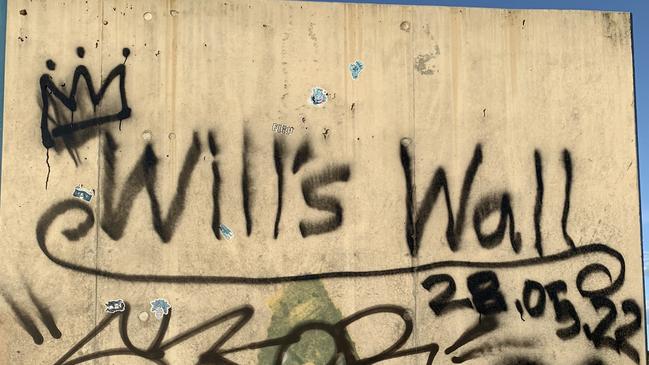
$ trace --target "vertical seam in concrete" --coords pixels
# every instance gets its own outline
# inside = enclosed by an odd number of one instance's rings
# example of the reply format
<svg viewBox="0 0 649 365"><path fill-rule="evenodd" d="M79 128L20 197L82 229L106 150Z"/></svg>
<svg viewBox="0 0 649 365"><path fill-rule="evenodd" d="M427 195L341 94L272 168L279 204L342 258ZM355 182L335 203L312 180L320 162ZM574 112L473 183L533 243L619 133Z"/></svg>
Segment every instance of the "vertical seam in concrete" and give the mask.
<svg viewBox="0 0 649 365"><path fill-rule="evenodd" d="M96 214L97 217L95 231L95 269L98 270L99 250L99 232L101 224L101 213L100 196L99 192L101 191L101 149L102 141L101 128L97 128L97 179L95 199L97 205ZM99 6L101 7L100 12L101 15L98 22L100 29L99 35L101 47L99 56L100 70L100 79L99 77L100 86L103 81L103 51L102 53L104 42L103 24L104 12L104 0L100 0ZM95 327L98 322L98 275L95 275L95 303L94 307L95 317Z"/></svg>
<svg viewBox="0 0 649 365"><path fill-rule="evenodd" d="M343 57L342 64L346 65L348 58L348 51L350 46L349 37L348 20L349 22L349 13L348 9L353 5L347 3L342 6L343 10L343 37L344 41L343 50ZM345 87L345 91L344 100L346 101L345 110L345 125L348 129L349 124L349 110L346 105L349 105L349 90L350 86L348 82L347 76L346 71L343 75L343 80ZM353 301L354 301L353 305L354 311L356 308L356 295L353 295ZM349 262L349 251L347 255L346 254L345 266L347 266ZM353 279L352 284L355 288L356 282L357 281ZM352 147L353 154L355 152L354 147ZM356 129L352 127L352 130ZM353 253L352 255L352 261L353 259ZM356 293L355 289L353 293Z"/></svg>
<svg viewBox="0 0 649 365"><path fill-rule="evenodd" d="M177 50L178 46L177 31L177 17L169 16L170 12L175 6L175 0L168 0L167 3L166 13L164 15L168 20L165 22L166 30L168 37L166 43L168 56L166 64L167 66L167 73L169 80L168 85L172 88L169 92L171 96L170 104L170 113L167 125L170 131L175 130L177 93L177 74L178 54ZM170 166L174 173L177 171L177 157L176 144L174 140L173 142L168 144L168 148L170 159ZM167 174L168 178L169 186L173 186L174 182L173 176L177 174ZM168 186L164 192L169 192ZM159 17L163 17L161 13Z"/></svg>
<svg viewBox="0 0 649 365"><path fill-rule="evenodd" d="M415 41L414 6L407 7L408 17L410 24L410 52L407 62L409 66L411 82L411 108L410 123L412 130L412 139L411 144L412 158L412 189L413 193L412 197L414 210L413 215L413 223L416 218L417 205L416 190L416 131L416 91L415 82L414 51ZM417 299L418 277L417 271L413 271L412 281L412 293L414 304L413 317L412 319L413 323L417 323L418 303ZM413 330L414 347L419 347L418 329ZM419 266L418 256L411 256L411 266ZM413 232L415 239L417 238L416 224L413 224Z"/></svg>

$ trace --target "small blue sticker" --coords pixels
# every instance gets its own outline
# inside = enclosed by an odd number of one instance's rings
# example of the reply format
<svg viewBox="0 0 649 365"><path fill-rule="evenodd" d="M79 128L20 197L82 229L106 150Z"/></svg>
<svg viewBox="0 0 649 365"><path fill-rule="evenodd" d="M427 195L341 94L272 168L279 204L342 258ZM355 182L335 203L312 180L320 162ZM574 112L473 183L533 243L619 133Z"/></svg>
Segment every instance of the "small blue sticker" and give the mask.
<svg viewBox="0 0 649 365"><path fill-rule="evenodd" d="M351 73L352 79L356 80L359 76L364 67L363 63L359 60L354 61L356 62L350 64L349 67Z"/></svg>
<svg viewBox="0 0 649 365"><path fill-rule="evenodd" d="M162 319L165 314L166 316L169 312L169 309L171 309L171 305L170 304L167 300L162 298L159 298L149 303L151 304L151 312L153 312L158 320Z"/></svg>
<svg viewBox="0 0 649 365"><path fill-rule="evenodd" d="M233 231L230 228L223 224L220 224L219 229L223 237L227 239L228 240L230 240L234 235Z"/></svg>
<svg viewBox="0 0 649 365"><path fill-rule="evenodd" d="M109 313L123 312L125 309L125 304L123 300L121 299L117 299L115 300L110 300L106 303L104 304L106 308L105 309L106 312Z"/></svg>
<svg viewBox="0 0 649 365"><path fill-rule="evenodd" d="M315 87L312 89L312 93L310 99L312 104L315 105L319 105L324 104L327 100L327 95L328 97L327 91L319 87Z"/></svg>
<svg viewBox="0 0 649 365"><path fill-rule="evenodd" d="M94 190L89 189L85 188L81 185L79 185L75 187L75 189L72 195L87 202L90 202L94 194Z"/></svg>

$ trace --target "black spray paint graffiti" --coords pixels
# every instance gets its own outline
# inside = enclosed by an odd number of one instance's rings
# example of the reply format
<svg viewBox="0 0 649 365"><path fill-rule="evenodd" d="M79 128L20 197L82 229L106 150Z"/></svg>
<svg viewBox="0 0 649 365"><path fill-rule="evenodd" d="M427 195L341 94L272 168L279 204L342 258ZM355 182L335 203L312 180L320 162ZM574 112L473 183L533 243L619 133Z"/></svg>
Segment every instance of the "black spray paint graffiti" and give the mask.
<svg viewBox="0 0 649 365"><path fill-rule="evenodd" d="M42 215L37 226L36 235L39 246L46 257L58 265L78 272L133 282L189 283L207 284L228 283L257 285L321 279L399 275L457 267L496 270L504 270L541 265L596 255L608 256L619 263L619 273L615 278L606 266L596 263L584 267L577 276L576 285L581 296L588 299L596 310L607 309L606 317L593 328L587 324L583 324L583 332L596 348L608 348L623 354L637 363L640 355L626 340L638 331L641 318L637 304L631 299L624 300L621 305L623 312L633 317L633 321L617 327L615 337L605 336L617 316L616 304L606 298L620 289L624 282L625 264L622 255L605 244L592 244L576 247L567 231L572 183L572 159L569 151L563 150L562 160L566 178L561 223L562 233L568 247L564 252L544 256L541 235L541 217L544 193L542 156L538 150L534 152L537 191L534 208L535 246L539 257L500 262L477 262L452 260L384 270L327 272L292 276L262 277L191 275L177 276L106 271L100 268L81 265L53 255L47 247L46 239L49 228L57 218L75 210L81 211L86 217L78 226L61 232L71 242L86 236L95 223L94 213L87 205L72 199L55 204ZM195 133L178 178L176 193L164 218L155 192L157 158L151 144L147 145L124 183L117 205L113 194L117 191L115 177L117 142L107 133L103 153L107 168L104 176L102 228L113 240L121 239L136 195L146 188L150 202L154 229L163 242L169 242L184 210L187 189L202 150L199 135ZM401 142L400 153L406 184L406 240L410 255L417 256L424 229L438 198L443 192L447 211L447 241L452 252L460 249L472 186L483 159L482 146L477 145L465 173L457 213L453 210L450 189L444 168L438 167L419 206L415 202L412 151L408 139ZM473 298L453 299L456 288L454 279L446 274L432 275L421 284L428 290L439 284L446 284L446 289L431 300L430 307L437 316L458 309L472 309L487 318L468 330L456 343L445 350L448 355L470 341L498 328L497 321L489 317L509 310L505 296L501 293L497 275L492 271L482 271L467 277L467 287ZM338 198L318 193L318 189L333 183L350 181L351 169L347 163L329 166L302 179L302 193L306 206L328 213L328 217L320 220L300 220L299 229L303 237L330 232L343 225L343 208ZM479 197L473 212L473 226L481 248L490 249L501 244L507 234L513 251L519 253L522 245L521 234L515 230L514 213L509 192ZM557 323L571 324L555 331L561 340L569 340L582 333L582 325L574 306L566 299L559 298L568 291L565 281L555 281L545 285L530 280L523 294L523 301L516 300L515 305L522 318L526 312L534 319L545 312L546 293L553 306ZM249 168L253 142L248 132L244 131L241 184L246 232L249 236L253 231L254 181ZM273 159L277 182L277 204L273 232L276 239L280 232L288 149L281 135L273 139ZM221 180L218 163L219 146L215 132L209 130L207 140L212 160L213 192L212 232L220 240L220 202ZM296 150L291 169L293 176L316 156L306 139ZM611 284L603 288L586 290L582 284L596 273L607 275ZM498 224L493 232L484 232L482 223L494 213L499 214ZM464 362L476 354L467 353L454 357L454 362ZM532 305L529 294L534 290L538 301ZM514 342L502 346L516 346ZM152 361L163 361L156 357Z"/></svg>
<svg viewBox="0 0 649 365"><path fill-rule="evenodd" d="M595 348L607 348L626 355L636 363L640 361L639 353L627 340L642 329L642 309L633 299L624 299L621 306L625 314L631 316L632 320L620 326L614 331L615 337L606 336L606 332L612 327L617 316L616 304L607 297L613 293L613 287L591 290L587 289L585 284L587 277L599 271L611 277L607 268L599 264L591 264L582 269L577 276L575 285L582 297L590 301L593 307L598 311L602 308L606 308L608 312L592 331L590 324L582 324L585 337L592 342ZM492 271L479 271L467 277L467 287L473 298L454 299L456 288L455 280L448 274L438 274L429 276L421 284L424 289L431 291L437 286L441 285L445 288L430 300L429 305L436 316L442 316L453 311L465 309L474 310L481 315L488 316L508 312L508 301L501 289L497 274ZM565 281L559 280L544 285L534 280L525 280L521 299L515 299L515 306L523 322L525 311L533 318L539 318L545 314L547 299L551 301L556 323L569 324L556 330L557 337L565 341L577 337L582 329L580 316L571 301L560 297L568 293L568 287ZM472 359L460 356L452 361L457 363Z"/></svg>
<svg viewBox="0 0 649 365"><path fill-rule="evenodd" d="M66 94L65 89L66 83L62 83L59 87L48 72L44 74L39 78L41 117L40 125L41 133L41 141L46 150L47 173L45 187L47 189L50 174L49 149L57 147L55 138L61 138L62 142L77 167L83 160L76 149L95 136L91 128L108 122L119 121L121 130L121 121L130 117L131 111L128 105L125 88L126 68L125 63L130 53L129 48L124 48L122 52L125 59L123 64L119 64L112 69L97 91L88 68L84 65L77 66L74 72L70 92ZM118 77L119 87L119 97L120 109L117 111L97 113L97 107L102 106L107 98L106 92L111 84ZM92 107L92 111L81 110L83 106L79 86L85 87L87 97ZM50 71L56 70L56 62L47 59L46 66ZM77 47L77 55L80 59L86 55L83 47ZM75 112L82 115L81 120L74 120ZM50 132L50 122L54 125ZM80 84L83 77L84 84Z"/></svg>
<svg viewBox="0 0 649 365"><path fill-rule="evenodd" d="M414 171L412 159L413 147L409 138L403 138L400 147L400 155L406 183L406 240L411 256L417 256L426 225L431 215L435 204L442 193L447 213L447 225L446 236L450 250L457 252L460 248L467 211L468 200L471 194L473 183L483 159L482 147L479 143L475 148L472 158L465 172L457 213L454 213L449 184L443 167L437 168L417 210L416 198L414 194ZM509 193L504 192L499 195L483 196L474 207L473 221L474 229L480 245L487 250L499 246L505 237L507 225L509 229L509 239L514 253L520 253L522 243L521 234L515 229L515 221ZM543 250L541 234L541 218L544 190L541 154L537 149L534 154L537 184L537 191L534 211L535 245L539 256L543 256ZM569 150L563 150L563 161L566 178L563 212L561 219L562 234L568 246L574 248L575 244L567 231L572 181L572 162ZM497 212L500 214L499 222L494 232L488 233L483 232L482 223L492 214Z"/></svg>
<svg viewBox="0 0 649 365"><path fill-rule="evenodd" d="M211 164L213 181L212 188L213 207L212 220L212 225L211 225L213 233L218 240L221 240L220 219L220 191L221 177L217 160L213 160ZM214 131L208 131L208 143L210 154L215 158L219 152L219 148L216 139Z"/></svg>
<svg viewBox="0 0 649 365"><path fill-rule="evenodd" d="M94 216L89 206L75 199L71 199L53 206L38 223L37 238L42 252L53 262L68 269L83 273L132 282L186 283L205 284L240 284L261 285L320 279L381 277L461 267L478 269L505 270L545 265L598 255L614 259L619 265L618 275L614 276L607 267L599 263L589 264L579 271L574 284L582 297L590 299L597 310L607 305L610 312L611 304L607 297L617 292L625 282L625 261L620 253L604 244L592 244L578 247L556 254L505 262L442 261L417 266L392 269L388 270L335 272L279 277L194 276L139 275L106 271L98 268L76 264L52 255L46 246L47 231L57 217L72 210L80 210L87 217L74 229L65 229L61 233L71 241L79 240L94 226ZM489 316L499 314L509 309L495 273L491 271L480 271L467 277L467 287L473 298L455 299L456 283L449 274L432 275L421 284L427 291L438 285L446 285L445 289L431 300L430 307L436 315L443 315L457 309L475 309L480 315ZM544 286L540 283L528 280L522 295L523 301L517 300L516 307L523 317L523 306L532 318L541 317L545 311L546 293L553 305L556 321L561 324L573 320L572 325L557 331L557 336L564 341L573 338L580 332L580 324L578 315L568 300L558 297L567 292L566 282L556 281ZM637 351L626 341L640 329L641 313L633 300L627 299L622 302L622 310L633 317L633 321L616 328L614 340L606 340L606 331L613 323L614 317L598 324L594 330L584 324L583 332L596 348L604 347L623 353L637 363L639 358ZM444 353L449 354L476 336L490 332L490 327L476 327ZM609 278L610 284L596 289L586 285L594 276L602 274ZM467 353L457 357L456 362L462 362L476 354ZM534 290L537 295L534 304L530 299Z"/></svg>
<svg viewBox="0 0 649 365"><path fill-rule="evenodd" d="M176 193L167 212L167 216L163 219L159 202L155 190L158 159L150 143L146 146L142 155L128 176L121 193L118 203L114 206L115 178L115 170L117 162L115 156L115 151L119 148L110 133L106 133L106 142L104 146L104 155L106 168L103 177L103 202L104 211L101 227L112 239L117 240L122 237L131 210L136 197L145 187L150 201L154 229L163 242L168 242L172 237L175 228L184 210L187 190L192 174L200 157L201 145L197 134L194 134L192 144L186 154L184 162L178 178Z"/></svg>
<svg viewBox="0 0 649 365"><path fill-rule="evenodd" d="M294 327L284 336L251 343L241 346L224 349L225 344L241 330L254 316L254 307L244 306L227 311L212 318L165 341L166 335L173 311L169 309L169 314L163 317L157 333L147 349L137 348L131 341L127 330L130 308L127 304L125 311L107 315L93 330L59 359L53 365L71 365L114 356L132 356L146 359L161 365L169 363L165 360L166 351L212 328L227 322L231 323L225 332L205 351L197 356L197 364L238 364L224 357L225 355L271 347L278 347L275 364L280 365L289 347L301 341L302 334L309 331L321 331L331 337L335 345L335 352L331 357L329 364L334 364L339 357L345 358L345 364L373 364L384 360L402 358L418 354L428 354L427 365L431 365L440 347L435 342L427 345L403 349L404 345L412 335L414 324L407 309L399 306L385 305L368 308L343 319L335 324L316 321L302 323ZM362 319L386 314L399 317L405 328L400 337L386 349L375 355L361 359L354 354L352 343L346 328ZM119 331L124 347L108 350L103 350L69 359L87 343L104 331L112 321L119 318Z"/></svg>
<svg viewBox="0 0 649 365"><path fill-rule="evenodd" d="M135 198L145 187L150 201L154 229L163 242L169 242L184 210L187 189L202 149L199 136L195 133L178 178L176 193L163 219L155 189L157 158L150 143L145 148L123 185L119 200L116 205L114 194L117 190L115 176L117 143L108 131L103 153L107 172L103 174L103 211L101 227L112 239L119 240L123 235ZM447 210L447 237L451 250L458 251L467 211L467 202L471 193L471 188L483 158L482 146L478 144L465 174L458 211L454 215L445 169L439 166L433 177L416 214L415 209L410 139L403 139L400 149L406 184L406 239L411 255L417 253L422 234L437 199L443 192ZM338 182L347 182L352 174L348 164L329 165L321 171L302 177L302 192L306 206L328 213L328 217L317 220L302 219L299 223L299 229L303 237L330 232L343 225L343 208L338 198L318 193L319 188ZM482 248L490 249L502 243L509 226L509 236L514 253L521 250L520 233L515 230L513 210L509 194L505 192L499 195L488 195L479 199L473 214L474 229ZM448 264L474 265L470 262L448 261L433 263L416 267L364 272L336 272L284 278L256 278L211 276L191 277L140 276L138 280L150 280L166 282L227 282L250 283L279 282L319 278L385 275L428 270ZM62 232L78 238L86 235L95 222L93 211L73 200L66 200L55 205L42 215L37 228L37 239L43 252L52 259L47 248L45 233L56 218L70 211L80 209L86 213L87 219L79 228ZM570 152L564 151L563 155L566 183L563 214L561 219L563 234L571 250L550 256L550 261L579 255L601 252L617 258L619 253L603 244L592 244L575 248L566 228L569 214L572 167ZM252 206L254 181L249 171L250 157L253 142L248 132L244 129L241 184L246 232L249 236L253 228ZM273 142L273 158L277 181L277 204L273 237L278 238L283 202L287 149L282 136L276 136ZM217 157L220 150L215 131L209 131L207 140L212 157L213 199L212 230L216 238L220 240L220 201L221 181ZM535 150L534 157L537 180L537 194L534 215L536 241L535 246L542 258L541 225L540 219L544 192L541 154ZM294 175L314 158L315 154L308 140L304 140L295 151L291 170ZM500 218L497 228L491 233L483 232L482 223L489 215L499 212ZM80 271L109 276L115 275L126 279L134 277L126 273L109 273L74 265ZM504 263L505 267L509 264L537 265L545 261L518 260ZM70 267L65 260L55 259L58 263ZM483 263L488 267L497 263Z"/></svg>
<svg viewBox="0 0 649 365"><path fill-rule="evenodd" d="M40 78L40 86L42 107L41 124L41 136L43 146L48 149L54 147L55 143L54 138L68 135L109 122L124 120L130 117L131 111L128 105L125 88L126 68L124 64L119 64L112 69L97 91L93 83L91 74L85 65L78 65L74 72L70 92L66 95L54 82L50 74L43 74ZM120 111L103 115L95 115L91 117L76 121L72 118L68 124L57 125L50 133L48 121L52 120L56 125L58 121L49 116L50 102L61 103L71 113L77 112L78 104L77 94L79 83L83 77L88 94L94 108L98 107L102 102L109 86L116 77L119 81L119 89ZM56 66L53 60L47 60L46 65L49 70L54 71ZM84 49L79 47L76 54L82 59L85 54ZM130 50L124 47L123 54L126 60L130 54Z"/></svg>
<svg viewBox="0 0 649 365"><path fill-rule="evenodd" d="M334 165L319 173L308 177L302 181L302 188L304 200L308 206L319 210L333 213L333 215L323 220L315 221L304 220L300 222L300 231L303 237L330 232L343 224L343 209L339 201L334 196L321 195L317 193L318 188L337 182L345 182L349 180L351 172L348 165Z"/></svg>
<svg viewBox="0 0 649 365"><path fill-rule="evenodd" d="M57 265L79 272L94 275L115 279L137 282L186 283L217 284L243 284L260 285L333 278L376 277L399 275L455 267L495 269L513 269L523 267L529 267L570 260L577 257L586 257L597 254L614 259L620 265L619 274L614 279L608 268L600 264L593 264L584 269L579 278L584 280L596 272L606 273L611 280L611 284L600 291L607 295L616 291L623 285L625 273L625 262L623 257L619 252L605 244L597 243L579 246L574 249L569 249L562 252L546 256L498 262L482 262L451 260L443 261L435 261L425 264L384 270L364 271L340 271L288 276L254 277L239 276L175 275L145 275L108 271L96 267L77 264L70 260L53 255L48 248L46 239L49 229L57 218L70 212L77 211L85 215L85 219L74 228L65 229L60 232L70 241L77 241L86 236L95 223L95 217L91 207L76 199L68 199L58 203L51 207L42 215L37 224L36 231L36 239L41 250L46 257Z"/></svg>
<svg viewBox="0 0 649 365"><path fill-rule="evenodd" d="M154 229L164 243L169 241L184 209L187 189L202 149L197 133L194 134L193 142L186 154L184 163L178 178L176 193L164 220L155 191L157 157L153 151L153 145L149 143L123 185L122 192L117 207L113 204L116 188L115 175L117 145L110 132L106 132L106 142L103 153L107 168L103 178L104 218L101 226L113 240L121 239L128 220L134 198L145 187L150 199ZM417 256L425 228L441 195L446 206L447 224L446 237L451 251L458 251L461 245L472 187L483 159L482 146L477 144L465 173L457 212L454 212L449 185L444 167L438 167L420 204L416 203L411 145L408 139L403 139L400 148L400 156L405 178L406 192L406 213L405 236L410 255ZM334 196L317 193L319 189L331 184L350 181L351 173L350 164L332 164L317 172L303 178L301 184L304 202L308 207L328 213L328 217L317 220L304 219L299 222L299 231L303 237L331 232L342 226L344 218L344 209L339 199ZM508 233L513 252L520 253L522 245L521 233L516 230L514 211L508 191L480 197L473 210L473 227L480 246L489 250L500 245ZM241 179L242 203L247 236L252 234L254 221L252 213L254 186L254 180L250 173L250 156L253 142L248 132L244 131L242 159L243 165ZM273 158L277 182L277 204L273 233L273 238L278 239L284 201L285 169L288 149L282 136L276 136L273 141ZM213 203L212 230L216 238L220 240L220 206L221 176L219 171L217 156L219 148L215 132L208 131L208 144L214 160L212 164L212 197ZM543 255L541 218L544 193L542 159L539 151L534 151L534 158L537 182L537 191L534 209L535 247L539 255ZM566 178L564 204L561 220L562 233L568 246L574 248L574 242L567 231L572 181L572 161L569 151L563 150L563 161ZM292 170L294 175L315 156L309 142L305 140L298 148L293 159ZM483 222L494 214L499 214L498 224L494 232L484 232Z"/></svg>
<svg viewBox="0 0 649 365"><path fill-rule="evenodd" d="M44 337L34 322L34 320L27 314L26 310L22 308L11 298L7 294L3 293L1 295L9 306L16 317L20 325L32 338L36 345L42 345L44 342ZM58 339L62 337L62 333L57 326L55 319L48 306L36 297L31 288L27 287L27 292L31 300L36 308L43 323L52 337Z"/></svg>
<svg viewBox="0 0 649 365"><path fill-rule="evenodd" d="M145 188L150 201L154 229L163 243L169 242L184 210L188 187L202 151L202 147L198 134L194 134L192 144L186 153L184 162L177 181L176 192L164 219L156 192L157 169L158 159L151 143L147 144L141 156L132 169L122 186L122 191L116 204L115 194L118 190L114 175L118 164L116 153L118 146L111 132L106 132L103 153L106 168L103 177L102 188L103 210L101 228L114 240L119 240L123 235L135 198ZM299 224L299 229L303 237L330 232L341 226L343 222L343 207L336 197L318 194L318 189L334 183L349 181L350 171L348 164L339 164L326 167L320 172L304 177L302 181L303 198L307 206L328 213L329 217L318 220L302 220ZM209 130L207 139L210 153L215 159L212 163L212 200L213 204L212 221L212 231L217 239L221 240L220 225L220 202L221 180L217 159L219 148L215 132ZM276 137L273 142L273 158L277 180L277 207L273 235L275 239L279 236L284 193L284 174L287 149L281 137ZM252 143L247 132L244 136L243 167L241 182L244 215L247 236L251 235L253 227L252 206L253 179L249 172L249 150ZM292 166L293 176L314 157L309 141L305 141L297 151Z"/></svg>
<svg viewBox="0 0 649 365"><path fill-rule="evenodd" d="M132 343L128 330L128 323L130 315L130 307L127 303L125 311L106 315L103 320L80 341L55 362L54 365L71 365L84 363L102 358L130 356L145 359L160 365L169 364L165 356L169 350L193 338L199 337L211 329L226 324L222 335L214 340L207 349L196 355L196 364L238 364L225 356L247 351L257 350L269 347L277 348L274 364L278 365L282 364L288 349L302 340L302 335L310 331L317 331L331 338L335 348L327 364L344 363L358 365L373 364L392 359L406 358L420 354L425 356L427 365L431 365L439 353L440 345L434 342L410 348L403 348L412 335L415 325L409 310L398 305L381 305L367 308L351 315L334 324L321 321L309 321L298 324L287 330L285 335L226 348L226 344L234 337L251 321L255 312L254 308L248 305L232 309L217 315L169 339L165 340L174 309L162 319L156 335L147 348L139 348ZM403 327L403 331L395 341L377 354L360 358L353 349L353 343L359 343L359 339L353 340L347 328L359 321L385 321L387 315L398 318ZM525 338L508 338L495 343L486 343L451 358L452 363L460 363L480 357L496 348L502 352L506 349L537 348L538 344L533 337ZM444 350L444 354L450 355L470 343L497 330L501 324L495 315L488 315L467 329ZM78 352L88 343L108 328L111 323L119 318L118 329L124 347L97 351L72 358ZM506 358L519 360L510 364L546 364L541 360L522 355ZM588 365L595 364L606 365L599 358L587 357L578 364Z"/></svg>

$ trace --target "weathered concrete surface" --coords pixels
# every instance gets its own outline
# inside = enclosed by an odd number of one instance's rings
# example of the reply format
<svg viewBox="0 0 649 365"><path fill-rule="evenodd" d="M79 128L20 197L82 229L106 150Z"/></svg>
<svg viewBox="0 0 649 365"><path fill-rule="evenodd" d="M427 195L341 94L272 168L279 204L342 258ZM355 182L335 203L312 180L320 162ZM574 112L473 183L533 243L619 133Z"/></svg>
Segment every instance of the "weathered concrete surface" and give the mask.
<svg viewBox="0 0 649 365"><path fill-rule="evenodd" d="M8 10L1 222L0 364L71 364L85 361L101 364L208 364L221 355L239 364L324 364L338 350L349 364L372 357L387 364L446 364L645 364L644 321L630 23L628 14L572 11L521 11L291 2L229 1L9 1ZM172 305L171 312L156 319L149 303L162 297ZM93 90L113 76L104 93L91 100L83 75L92 75ZM127 312L107 313L105 303L122 298ZM449 299L458 303L442 309Z"/></svg>

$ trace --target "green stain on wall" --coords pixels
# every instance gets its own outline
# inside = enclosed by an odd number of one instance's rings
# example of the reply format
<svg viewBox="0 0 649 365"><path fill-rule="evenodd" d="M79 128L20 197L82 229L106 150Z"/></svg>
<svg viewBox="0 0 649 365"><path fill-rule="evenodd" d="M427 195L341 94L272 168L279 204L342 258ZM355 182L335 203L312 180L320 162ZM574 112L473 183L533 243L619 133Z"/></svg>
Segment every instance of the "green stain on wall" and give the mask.
<svg viewBox="0 0 649 365"><path fill-rule="evenodd" d="M307 321L320 321L334 324L343 318L341 312L334 305L321 281L309 281L288 284L283 289L277 299L273 300L269 304L272 313L271 322L268 331L267 339L276 338L286 335L298 325ZM316 365L327 364L335 352L334 340L324 331L309 331L302 334L301 340L289 348L285 355L285 360L281 365ZM275 365L275 359L277 355L278 347L269 347L261 350L258 356L258 365ZM352 342L352 352L354 347Z"/></svg>

